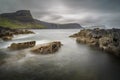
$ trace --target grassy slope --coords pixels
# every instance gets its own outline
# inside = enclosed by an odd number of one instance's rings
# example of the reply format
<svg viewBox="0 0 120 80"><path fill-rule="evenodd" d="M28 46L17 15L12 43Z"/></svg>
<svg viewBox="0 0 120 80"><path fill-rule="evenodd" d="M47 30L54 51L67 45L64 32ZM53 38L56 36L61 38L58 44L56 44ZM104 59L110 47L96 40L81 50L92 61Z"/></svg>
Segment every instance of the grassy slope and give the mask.
<svg viewBox="0 0 120 80"><path fill-rule="evenodd" d="M43 26L38 24L32 23L23 23L18 21L14 21L9 19L0 17L0 26L2 26L16 29L17 28L40 28L40 29L45 27Z"/></svg>

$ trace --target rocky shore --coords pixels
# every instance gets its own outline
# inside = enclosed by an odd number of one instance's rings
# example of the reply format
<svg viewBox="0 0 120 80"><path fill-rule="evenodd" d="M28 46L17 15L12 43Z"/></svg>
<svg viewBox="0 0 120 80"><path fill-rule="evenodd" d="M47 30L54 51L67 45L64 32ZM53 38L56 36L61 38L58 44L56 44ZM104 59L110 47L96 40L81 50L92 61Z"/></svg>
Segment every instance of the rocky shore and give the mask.
<svg viewBox="0 0 120 80"><path fill-rule="evenodd" d="M94 46L96 46L104 51L109 52L107 53L111 53L115 55L120 57L120 29L113 29L115 28L111 29L102 29L97 28L93 29L84 29L79 32L72 35L69 37L73 37L77 39L75 40L79 43L83 43L88 44Z"/></svg>
<svg viewBox="0 0 120 80"><path fill-rule="evenodd" d="M0 39L5 40L3 41L11 40L13 40L11 39L15 36L13 35L26 34L33 34L34 32L28 30L22 29L12 29L5 27L0 26Z"/></svg>

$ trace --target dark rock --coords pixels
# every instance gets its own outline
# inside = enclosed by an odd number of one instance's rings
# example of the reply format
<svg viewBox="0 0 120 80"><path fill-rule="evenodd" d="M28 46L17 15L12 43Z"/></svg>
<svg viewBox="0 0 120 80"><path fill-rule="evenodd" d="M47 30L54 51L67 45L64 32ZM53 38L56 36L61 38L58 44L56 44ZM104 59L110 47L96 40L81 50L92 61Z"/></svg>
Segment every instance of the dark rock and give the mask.
<svg viewBox="0 0 120 80"><path fill-rule="evenodd" d="M55 52L58 51L61 46L61 42L57 41L53 41L55 42L45 43L47 44L41 44L36 46L31 49L32 52L38 54L50 54Z"/></svg>
<svg viewBox="0 0 120 80"><path fill-rule="evenodd" d="M34 47L36 43L35 41L31 41L29 42L17 43L12 43L8 48L12 50L24 49L27 48Z"/></svg>
<svg viewBox="0 0 120 80"><path fill-rule="evenodd" d="M2 40L6 41L11 40L12 40L13 36L5 36L1 38L3 39Z"/></svg>
<svg viewBox="0 0 120 80"><path fill-rule="evenodd" d="M34 34L34 32L28 30L22 29L12 29L5 27L0 26L0 38L3 40L7 41L8 40L12 40L12 39L14 35L25 34Z"/></svg>
<svg viewBox="0 0 120 80"><path fill-rule="evenodd" d="M34 32L27 30L23 29L19 29L13 32L15 34L13 35L24 34L34 34Z"/></svg>

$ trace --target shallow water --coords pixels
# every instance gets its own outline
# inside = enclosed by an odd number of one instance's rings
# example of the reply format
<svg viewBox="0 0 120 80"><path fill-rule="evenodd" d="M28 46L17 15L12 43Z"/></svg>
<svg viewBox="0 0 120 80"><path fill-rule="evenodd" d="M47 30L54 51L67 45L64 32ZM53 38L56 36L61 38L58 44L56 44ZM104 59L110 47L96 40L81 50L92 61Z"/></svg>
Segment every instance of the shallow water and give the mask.
<svg viewBox="0 0 120 80"><path fill-rule="evenodd" d="M95 48L90 48L89 46L82 44L77 44L75 40L75 39L67 37L70 35L79 31L78 29L63 30L63 29L56 30L50 29L52 30L32 30L37 34L23 35L15 36L15 38L11 41L6 41L8 42L1 41L0 44L0 80L120 80L120 60L117 58L111 55L101 51ZM18 42L31 41L33 40L37 41L37 44L48 43L46 42L55 41L61 41L63 45L59 51L54 54L46 55L36 55L31 53L28 49L15 51L11 51L6 48L12 43L14 42Z"/></svg>

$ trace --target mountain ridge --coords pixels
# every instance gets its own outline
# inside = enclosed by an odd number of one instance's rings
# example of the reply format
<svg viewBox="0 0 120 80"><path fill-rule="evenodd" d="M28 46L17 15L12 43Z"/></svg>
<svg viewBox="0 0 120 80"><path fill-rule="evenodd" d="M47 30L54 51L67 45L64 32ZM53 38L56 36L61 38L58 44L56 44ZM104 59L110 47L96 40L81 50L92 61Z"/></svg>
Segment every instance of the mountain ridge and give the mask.
<svg viewBox="0 0 120 80"><path fill-rule="evenodd" d="M77 29L82 28L80 24L76 23L69 23L63 24L51 23L43 21L42 21L35 19L34 19L37 24L41 24L48 27L46 28L49 29L61 29L59 28L64 29L70 28L68 29L73 29L73 25L75 29ZM69 27L68 28L68 26L69 26Z"/></svg>
<svg viewBox="0 0 120 80"><path fill-rule="evenodd" d="M20 10L15 12L9 13L4 13L0 14L0 26L3 26L17 28L34 28L38 29L36 28L51 29L77 29L82 28L80 24L76 23L61 24L53 23L46 22L38 20L39 19L34 19L30 11L31 10Z"/></svg>

